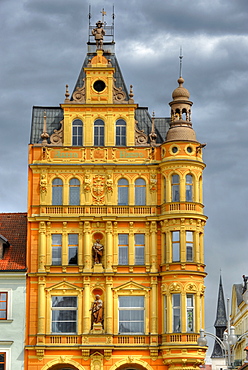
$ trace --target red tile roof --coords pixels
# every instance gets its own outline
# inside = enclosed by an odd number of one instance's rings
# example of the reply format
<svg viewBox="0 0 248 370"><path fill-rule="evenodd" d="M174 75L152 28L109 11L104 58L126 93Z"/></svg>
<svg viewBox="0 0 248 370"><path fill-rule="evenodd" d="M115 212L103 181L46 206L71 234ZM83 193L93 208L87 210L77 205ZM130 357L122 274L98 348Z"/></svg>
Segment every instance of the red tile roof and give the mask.
<svg viewBox="0 0 248 370"><path fill-rule="evenodd" d="M3 259L0 259L0 271L26 270L26 252L27 230L27 213L0 213L0 234L8 240L10 246L5 248Z"/></svg>

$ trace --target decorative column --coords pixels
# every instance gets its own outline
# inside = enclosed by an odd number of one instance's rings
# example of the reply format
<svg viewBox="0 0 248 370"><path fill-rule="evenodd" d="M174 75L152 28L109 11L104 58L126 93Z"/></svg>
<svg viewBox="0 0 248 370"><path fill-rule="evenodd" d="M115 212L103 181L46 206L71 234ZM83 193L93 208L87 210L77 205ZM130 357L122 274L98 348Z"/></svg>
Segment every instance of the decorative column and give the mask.
<svg viewBox="0 0 248 370"><path fill-rule="evenodd" d="M113 256L113 239L112 234L113 236L112 227L112 222L110 221L109 220L106 224L106 272L112 272Z"/></svg>
<svg viewBox="0 0 248 370"><path fill-rule="evenodd" d="M131 271L133 270L133 266L135 263L135 258L134 241L134 237L133 222L129 222L129 239L128 244L129 242L128 253L128 258L129 270Z"/></svg>
<svg viewBox="0 0 248 370"><path fill-rule="evenodd" d="M91 247L90 228L90 222L86 221L84 224L84 272L88 272L91 271L92 259L91 255L92 255L91 251Z"/></svg>
<svg viewBox="0 0 248 370"><path fill-rule="evenodd" d="M105 308L106 312L105 316L106 320L104 324L106 329L106 333L109 334L113 333L113 325L112 327L113 319L113 301L112 290L113 282L112 277L108 276L110 277L106 277L106 301Z"/></svg>
<svg viewBox="0 0 248 370"><path fill-rule="evenodd" d="M150 323L151 321L150 331L152 335L155 334L157 335L158 331L157 322L158 324L158 311L157 292L157 277L153 276L151 278L151 312Z"/></svg>
<svg viewBox="0 0 248 370"><path fill-rule="evenodd" d="M78 261L79 269L80 273L82 271L83 261L83 222L79 222L79 230L78 247Z"/></svg>
<svg viewBox="0 0 248 370"><path fill-rule="evenodd" d="M151 272L157 272L157 235L157 226L155 221L152 221L150 225L151 243L151 249L150 247L151 255Z"/></svg>
<svg viewBox="0 0 248 370"><path fill-rule="evenodd" d="M39 223L39 233L38 258L38 268L39 272L44 271L45 271L46 257L46 223L42 221L42 222Z"/></svg>
<svg viewBox="0 0 248 370"><path fill-rule="evenodd" d="M46 306L45 297L45 277L41 276L43 277L39 277L38 284L38 327L37 340L37 344L41 344L44 343L45 327L45 310Z"/></svg>
<svg viewBox="0 0 248 370"><path fill-rule="evenodd" d="M62 239L62 263L63 269L64 271L65 267L68 263L68 257L67 244L68 246L67 239L67 222L63 222Z"/></svg>
<svg viewBox="0 0 248 370"><path fill-rule="evenodd" d="M91 313L90 309L91 307L90 288L90 277L86 276L88 277L84 277L84 283L83 281L84 287L84 294L83 313L83 334L87 334L90 332L91 326Z"/></svg>

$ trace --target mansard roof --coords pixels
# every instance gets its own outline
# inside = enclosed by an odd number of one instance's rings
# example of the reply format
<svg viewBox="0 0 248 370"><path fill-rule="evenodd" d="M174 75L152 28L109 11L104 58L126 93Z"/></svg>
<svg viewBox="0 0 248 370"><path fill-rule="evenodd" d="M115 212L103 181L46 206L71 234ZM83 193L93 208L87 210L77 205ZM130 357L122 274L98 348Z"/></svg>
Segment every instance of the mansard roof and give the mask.
<svg viewBox="0 0 248 370"><path fill-rule="evenodd" d="M0 233L3 238L8 241L5 243L2 260L0 258L0 271L26 271L26 252L27 230L27 213L0 213Z"/></svg>

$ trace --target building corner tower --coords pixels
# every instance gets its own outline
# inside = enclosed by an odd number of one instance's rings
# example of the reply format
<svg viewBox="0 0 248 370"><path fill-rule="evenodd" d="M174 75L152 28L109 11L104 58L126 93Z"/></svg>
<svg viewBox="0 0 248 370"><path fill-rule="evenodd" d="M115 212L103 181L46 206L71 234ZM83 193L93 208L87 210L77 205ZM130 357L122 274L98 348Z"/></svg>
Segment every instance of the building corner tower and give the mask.
<svg viewBox="0 0 248 370"><path fill-rule="evenodd" d="M82 370L151 369L192 370L204 362L205 349L197 345L198 332L204 325L204 280L205 274L203 237L206 218L203 212L202 187L202 173L205 166L202 159L202 145L197 140L191 121L191 101L181 76L178 81L179 85L172 93L171 118L157 118L135 102L132 87L128 92L114 52L113 27L104 25L100 20L94 27L90 25L88 52L71 97L66 86L65 101L58 107L34 107L29 151L28 228L27 326L25 349L25 370Z"/></svg>

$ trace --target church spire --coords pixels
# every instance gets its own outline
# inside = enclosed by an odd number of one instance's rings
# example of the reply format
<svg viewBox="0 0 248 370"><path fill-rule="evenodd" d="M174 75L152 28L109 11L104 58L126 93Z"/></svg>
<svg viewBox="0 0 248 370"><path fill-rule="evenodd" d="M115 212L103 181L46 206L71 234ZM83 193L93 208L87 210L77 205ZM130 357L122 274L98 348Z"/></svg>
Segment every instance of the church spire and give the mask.
<svg viewBox="0 0 248 370"><path fill-rule="evenodd" d="M224 294L221 275L220 276L218 299L217 306L216 319L214 324L216 333L216 336L222 340L223 338L223 334L225 330L227 327L227 320L225 303ZM223 357L223 352L218 342L216 341L215 340L214 348L212 353L211 358L222 357Z"/></svg>

